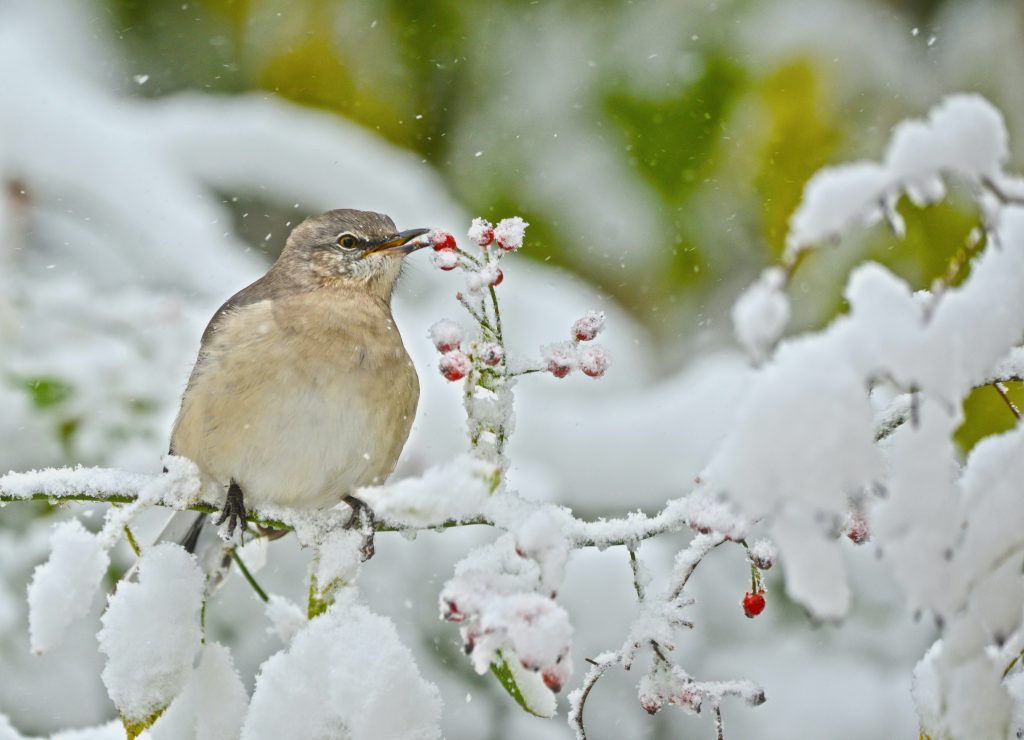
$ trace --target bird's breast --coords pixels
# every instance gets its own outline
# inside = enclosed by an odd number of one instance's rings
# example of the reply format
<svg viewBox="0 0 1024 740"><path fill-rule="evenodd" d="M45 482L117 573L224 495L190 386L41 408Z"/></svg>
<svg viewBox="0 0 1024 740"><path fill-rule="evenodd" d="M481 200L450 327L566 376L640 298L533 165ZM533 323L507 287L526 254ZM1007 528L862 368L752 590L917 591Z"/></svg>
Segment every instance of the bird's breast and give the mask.
<svg viewBox="0 0 1024 740"><path fill-rule="evenodd" d="M354 488L383 481L393 469L407 437L418 401L418 382L410 360L389 315L332 316L311 322L309 314L281 314L279 306L256 304L226 318L197 367L185 397L172 444L176 452L191 458L209 475L225 485L232 478L240 484L250 505L324 506L334 504Z"/></svg>

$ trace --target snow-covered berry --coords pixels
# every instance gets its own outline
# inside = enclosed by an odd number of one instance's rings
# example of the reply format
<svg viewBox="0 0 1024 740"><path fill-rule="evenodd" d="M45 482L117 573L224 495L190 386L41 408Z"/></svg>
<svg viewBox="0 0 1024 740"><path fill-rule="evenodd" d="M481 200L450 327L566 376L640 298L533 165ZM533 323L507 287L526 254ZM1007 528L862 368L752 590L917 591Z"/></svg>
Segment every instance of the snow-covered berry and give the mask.
<svg viewBox="0 0 1024 740"><path fill-rule="evenodd" d="M493 234L497 245L506 251L516 251L522 247L526 228L530 225L518 216L501 220L494 228Z"/></svg>
<svg viewBox="0 0 1024 740"><path fill-rule="evenodd" d="M580 350L578 354L578 363L581 370L587 376L596 378L604 375L610 363L609 359L603 347L599 345L588 345Z"/></svg>
<svg viewBox="0 0 1024 740"><path fill-rule="evenodd" d="M760 570L768 570L773 566L776 555L776 550L773 544L767 539L760 539L752 544L749 549L749 557L752 564Z"/></svg>
<svg viewBox="0 0 1024 740"><path fill-rule="evenodd" d="M647 696L641 699L641 706L648 714L653 715L657 713L662 707L663 703L659 697Z"/></svg>
<svg viewBox="0 0 1024 740"><path fill-rule="evenodd" d="M753 618L762 613L765 607L766 603L763 593L759 591L755 593L747 592L744 597L742 603L745 615L749 618Z"/></svg>
<svg viewBox="0 0 1024 740"><path fill-rule="evenodd" d="M561 691L562 687L561 677L553 671L546 671L542 673L542 679L546 687L554 693L558 693Z"/></svg>
<svg viewBox="0 0 1024 740"><path fill-rule="evenodd" d="M859 545L867 542L870 538L870 534L865 521L859 521L848 526L846 530L846 536L855 544Z"/></svg>
<svg viewBox="0 0 1024 740"><path fill-rule="evenodd" d="M432 256L433 265L444 271L449 271L454 269L460 265L460 258L458 252L450 249L445 249L440 251L436 251Z"/></svg>
<svg viewBox="0 0 1024 740"><path fill-rule="evenodd" d="M480 247L485 247L492 243L494 239L495 233L493 225L487 220L480 218L474 218L468 232L469 239Z"/></svg>
<svg viewBox="0 0 1024 740"><path fill-rule="evenodd" d="M460 612L455 601L451 600L446 600L443 602L444 606L444 610L441 616L446 620L452 622L462 622L466 616Z"/></svg>
<svg viewBox="0 0 1024 740"><path fill-rule="evenodd" d="M478 347L477 354L483 363L489 366L495 366L499 364L504 357L504 350L500 345L493 343L487 343Z"/></svg>
<svg viewBox="0 0 1024 740"><path fill-rule="evenodd" d="M434 230L429 237L432 248L436 251L453 251L457 249L457 244L454 236L448 232L440 230Z"/></svg>
<svg viewBox="0 0 1024 740"><path fill-rule="evenodd" d="M472 363L468 357L460 351L452 351L442 355L439 364L439 368L442 375L449 381L457 381L463 378L469 373L472 368Z"/></svg>
<svg viewBox="0 0 1024 740"><path fill-rule="evenodd" d="M547 370L553 375L558 378L563 378L568 375L576 364L576 359L574 347L568 342L549 345L543 348L542 353L547 365Z"/></svg>
<svg viewBox="0 0 1024 740"><path fill-rule="evenodd" d="M599 311L588 311L586 314L575 322L572 327L572 334L575 339L579 341L588 341L593 340L604 327L605 319L604 313Z"/></svg>
<svg viewBox="0 0 1024 740"><path fill-rule="evenodd" d="M490 283L491 286L497 286L502 283L504 278L502 270L497 269L495 276Z"/></svg>
<svg viewBox="0 0 1024 740"><path fill-rule="evenodd" d="M459 349L464 338L463 328L455 322L448 319L441 319L433 324L430 328L429 333L429 337L438 351L443 354Z"/></svg>

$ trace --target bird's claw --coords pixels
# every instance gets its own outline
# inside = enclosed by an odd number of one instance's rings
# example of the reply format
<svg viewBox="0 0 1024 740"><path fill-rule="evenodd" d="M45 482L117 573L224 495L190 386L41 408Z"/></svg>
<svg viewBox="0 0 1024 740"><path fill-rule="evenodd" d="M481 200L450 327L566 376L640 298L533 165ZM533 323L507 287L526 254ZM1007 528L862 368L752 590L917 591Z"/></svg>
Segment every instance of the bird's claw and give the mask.
<svg viewBox="0 0 1024 740"><path fill-rule="evenodd" d="M364 562L372 558L375 552L374 543L374 535L376 527L376 520L373 510L362 500L354 496L344 496L343 500L352 510L351 516L345 525L346 529L352 528L357 524L361 524L363 529L363 542L360 548L361 558Z"/></svg>
<svg viewBox="0 0 1024 740"><path fill-rule="evenodd" d="M247 513L242 490L236 482L232 480L228 489L224 506L219 517L214 524L218 526L227 521L227 532L229 539L233 534L240 521L243 535L247 528Z"/></svg>

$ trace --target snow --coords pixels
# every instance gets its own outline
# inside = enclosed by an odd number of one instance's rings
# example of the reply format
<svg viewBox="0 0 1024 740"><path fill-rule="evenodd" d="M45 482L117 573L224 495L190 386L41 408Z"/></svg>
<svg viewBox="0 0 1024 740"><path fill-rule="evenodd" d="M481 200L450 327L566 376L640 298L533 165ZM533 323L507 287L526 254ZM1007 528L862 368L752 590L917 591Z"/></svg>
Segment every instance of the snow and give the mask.
<svg viewBox="0 0 1024 740"><path fill-rule="evenodd" d="M60 644L69 625L86 614L110 564L109 556L97 537L87 531L76 518L56 525L51 536L51 553L48 561L36 568L28 588L29 627L32 650L38 654L52 650Z"/></svg>
<svg viewBox="0 0 1024 740"><path fill-rule="evenodd" d="M461 260L458 252L451 250L434 251L431 255L431 261L437 267L442 270L452 270L460 264Z"/></svg>
<svg viewBox="0 0 1024 740"><path fill-rule="evenodd" d="M488 246L493 240L495 234L493 225L488 221L479 217L472 219L471 225L467 233L469 237L477 246L482 247Z"/></svg>
<svg viewBox="0 0 1024 740"><path fill-rule="evenodd" d="M784 291L786 283L785 273L779 268L767 268L761 275L740 297L733 306L732 317L736 337L740 344L755 361L761 362L767 358L771 350L782 334L789 320L791 312L789 301Z"/></svg>
<svg viewBox="0 0 1024 740"><path fill-rule="evenodd" d="M772 567L777 557L777 549L769 539L761 538L752 543L749 548L748 555L751 562L754 566L761 570L767 570Z"/></svg>
<svg viewBox="0 0 1024 740"><path fill-rule="evenodd" d="M500 248L506 251L517 251L522 247L525 235L525 230L530 225L521 218L517 216L503 219L494 227L494 235L495 241Z"/></svg>
<svg viewBox="0 0 1024 740"><path fill-rule="evenodd" d="M269 598L265 606L265 614L270 623L268 632L275 635L285 644L290 643L294 636L304 629L308 622L306 611L289 599L277 594L269 594Z"/></svg>
<svg viewBox="0 0 1024 740"><path fill-rule="evenodd" d="M572 326L571 333L574 338L579 341L589 341L594 339L605 327L606 319L604 312L591 310L575 321Z"/></svg>
<svg viewBox="0 0 1024 740"><path fill-rule="evenodd" d="M261 667L241 735L242 740L257 740L287 737L348 737L354 740L416 740L440 737L441 704L436 687L422 678L408 649L401 643L392 621L356 604L339 601L295 636L288 648L270 657Z"/></svg>
<svg viewBox="0 0 1024 740"><path fill-rule="evenodd" d="M941 177L952 174L977 187L991 181L999 181L1002 167L1008 159L1008 136L1002 116L988 101L977 95L953 95L933 109L926 120L905 122L895 127L883 163L862 162L823 170L813 177L806 186L802 202L791 219L787 245L790 254L838 236L851 227L874 223L894 207L901 191L905 191L917 205L939 201L946 193Z"/></svg>
<svg viewBox="0 0 1024 740"><path fill-rule="evenodd" d="M430 328L429 332L429 336L432 342L439 352L444 353L458 349L463 341L465 336L463 328L457 323L448 319L441 319L433 324Z"/></svg>
<svg viewBox="0 0 1024 740"><path fill-rule="evenodd" d="M586 376L597 378L603 376L610 366L611 362L606 351L603 346L596 344L587 344L579 349L577 353L577 361L580 369Z"/></svg>
<svg viewBox="0 0 1024 740"><path fill-rule="evenodd" d="M495 466L470 455L462 455L449 462L429 469L417 478L408 478L377 487L359 489L356 495L370 505L378 519L398 527L425 527L438 526L450 520L470 519L479 516L493 488L498 471Z"/></svg>
<svg viewBox="0 0 1024 740"><path fill-rule="evenodd" d="M55 499L81 494L103 498L113 495L131 497L137 496L141 489L152 481L153 476L105 468L77 466L73 468L51 468L21 472L10 472L0 477L0 493L11 498L28 499L36 494Z"/></svg>
<svg viewBox="0 0 1024 740"><path fill-rule="evenodd" d="M178 545L166 543L148 548L139 559L138 582L122 582L110 599L97 640L107 659L102 678L112 700L123 717L130 723L142 722L167 707L183 689L192 671L193 661L202 639L200 620L205 578L193 558Z"/></svg>
<svg viewBox="0 0 1024 740"><path fill-rule="evenodd" d="M198 666L193 670L182 692L151 728L149 734L153 740L179 740L183 738L198 740L237 740L248 706L248 696L227 647L215 642L204 644Z"/></svg>
<svg viewBox="0 0 1024 740"><path fill-rule="evenodd" d="M363 536L357 531L349 529L332 532L319 547L313 563L315 582L321 591L332 590L354 582L362 565L361 550L363 543Z"/></svg>

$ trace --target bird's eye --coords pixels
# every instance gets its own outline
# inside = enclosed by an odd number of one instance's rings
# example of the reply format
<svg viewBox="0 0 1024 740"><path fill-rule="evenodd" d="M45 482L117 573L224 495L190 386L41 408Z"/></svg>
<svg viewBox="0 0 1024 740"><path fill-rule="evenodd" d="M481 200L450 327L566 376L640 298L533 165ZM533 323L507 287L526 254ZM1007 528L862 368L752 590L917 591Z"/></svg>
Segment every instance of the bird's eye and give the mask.
<svg viewBox="0 0 1024 740"><path fill-rule="evenodd" d="M338 245L345 249L350 250L355 248L358 242L357 238L353 235L349 233L346 233L339 236L337 240Z"/></svg>

